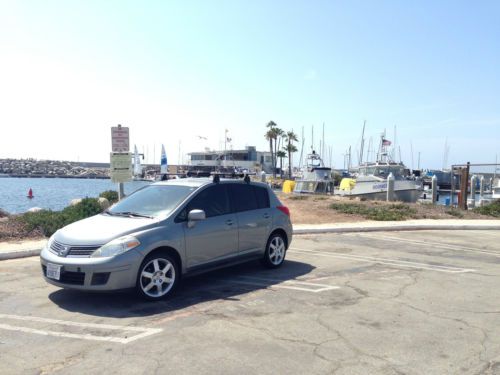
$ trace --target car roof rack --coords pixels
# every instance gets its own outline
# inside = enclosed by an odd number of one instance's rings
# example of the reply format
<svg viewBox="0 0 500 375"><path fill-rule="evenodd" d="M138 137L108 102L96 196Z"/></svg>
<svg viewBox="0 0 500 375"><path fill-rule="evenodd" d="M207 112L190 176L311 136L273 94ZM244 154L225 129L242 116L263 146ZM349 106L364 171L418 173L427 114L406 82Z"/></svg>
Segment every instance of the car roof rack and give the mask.
<svg viewBox="0 0 500 375"><path fill-rule="evenodd" d="M234 179L238 177L243 177L243 181L248 184L251 182L250 176L248 173L244 174L238 174L240 175L233 174L229 176L228 175L227 173L215 172L210 173L213 177L212 181L214 182L212 183L219 183L221 178L232 178Z"/></svg>

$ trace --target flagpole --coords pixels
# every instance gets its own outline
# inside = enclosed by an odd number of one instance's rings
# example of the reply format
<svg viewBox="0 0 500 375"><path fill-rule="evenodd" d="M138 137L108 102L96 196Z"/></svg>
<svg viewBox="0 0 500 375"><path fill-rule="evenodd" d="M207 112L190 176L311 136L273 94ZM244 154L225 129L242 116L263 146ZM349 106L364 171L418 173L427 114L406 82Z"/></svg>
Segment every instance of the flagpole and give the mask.
<svg viewBox="0 0 500 375"><path fill-rule="evenodd" d="M225 128L224 144L224 164L223 162L224 169L226 166L226 158L227 142L227 134L228 130L226 129Z"/></svg>

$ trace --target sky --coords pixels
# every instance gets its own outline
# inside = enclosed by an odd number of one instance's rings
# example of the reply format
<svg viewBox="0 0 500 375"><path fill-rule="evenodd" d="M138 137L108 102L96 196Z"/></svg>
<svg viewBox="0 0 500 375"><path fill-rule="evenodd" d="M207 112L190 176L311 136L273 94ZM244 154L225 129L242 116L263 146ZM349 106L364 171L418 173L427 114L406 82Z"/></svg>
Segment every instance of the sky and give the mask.
<svg viewBox="0 0 500 375"><path fill-rule="evenodd" d="M437 168L465 162L493 163L500 154L500 1L336 1L250 0L120 1L74 0L16 1L0 0L0 158L28 158L107 162L111 148L111 127L120 124L130 128L130 142L146 155L146 162L159 163L161 144L165 145L170 165L185 161L188 152L223 148L226 128L231 142L228 148L239 149L254 145L259 150L269 150L264 136L267 123L272 120L281 128L304 136L304 153L319 148L324 126L325 162L342 169L347 151L351 145L353 165L357 163L363 125L366 120L365 143L378 144L380 134L386 130L386 138L396 142L396 157L410 167ZM449 149L448 158L444 157L446 144Z"/></svg>

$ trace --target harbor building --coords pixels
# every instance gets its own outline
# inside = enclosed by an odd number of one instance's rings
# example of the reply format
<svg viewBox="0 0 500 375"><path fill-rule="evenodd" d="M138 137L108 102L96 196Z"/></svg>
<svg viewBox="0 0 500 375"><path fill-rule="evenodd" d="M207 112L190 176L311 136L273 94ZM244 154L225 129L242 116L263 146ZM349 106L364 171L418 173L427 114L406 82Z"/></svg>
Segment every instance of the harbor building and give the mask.
<svg viewBox="0 0 500 375"><path fill-rule="evenodd" d="M204 168L209 167L216 168L220 167L233 168L241 170L256 171L264 170L267 174L272 172L272 157L270 151L257 151L255 146L248 146L242 150L211 151L197 152L188 153L189 160L188 162L190 167L199 167Z"/></svg>

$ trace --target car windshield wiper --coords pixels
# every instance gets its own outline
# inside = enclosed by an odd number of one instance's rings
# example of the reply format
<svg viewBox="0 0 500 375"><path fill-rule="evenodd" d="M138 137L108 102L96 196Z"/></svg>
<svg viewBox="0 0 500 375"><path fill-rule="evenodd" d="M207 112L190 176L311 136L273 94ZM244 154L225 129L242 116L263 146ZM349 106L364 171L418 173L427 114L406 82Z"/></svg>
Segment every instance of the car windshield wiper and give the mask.
<svg viewBox="0 0 500 375"><path fill-rule="evenodd" d="M136 212L127 211L121 212L116 212L106 211L104 212L111 215L122 216L135 217L150 218L154 218L153 216L141 214Z"/></svg>

